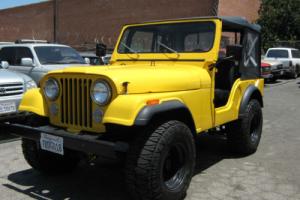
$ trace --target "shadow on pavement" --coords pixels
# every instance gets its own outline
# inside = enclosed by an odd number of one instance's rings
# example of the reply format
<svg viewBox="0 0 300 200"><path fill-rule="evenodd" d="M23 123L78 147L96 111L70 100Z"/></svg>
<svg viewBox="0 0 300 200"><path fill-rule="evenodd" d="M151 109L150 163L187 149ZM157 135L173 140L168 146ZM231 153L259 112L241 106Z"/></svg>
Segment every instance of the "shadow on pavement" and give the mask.
<svg viewBox="0 0 300 200"><path fill-rule="evenodd" d="M114 166L102 166L97 164L93 166L91 165L83 164L76 170L69 174L52 176L43 175L31 169L14 173L9 175L8 178L13 184L3 184L8 188L26 195L34 199L102 199L109 200L120 199L129 200L126 190L125 184L123 181L123 177L122 170Z"/></svg>
<svg viewBox="0 0 300 200"><path fill-rule="evenodd" d="M56 176L49 176L43 175L31 169L14 173L8 176L8 180L12 182L12 184L3 184L8 188L24 194L35 199L94 199L117 200L121 199L128 200L130 199L126 191L126 185L124 181L122 167L116 164L103 164L96 162L95 166L81 163L80 167L71 173L66 175ZM215 135L210 135L204 134L198 137L196 144L197 150L197 155L195 175L210 167L224 159L234 157L227 150L226 140L222 137Z"/></svg>
<svg viewBox="0 0 300 200"><path fill-rule="evenodd" d="M271 81L266 81L265 79L265 84L268 85L277 84L283 82L279 80Z"/></svg>

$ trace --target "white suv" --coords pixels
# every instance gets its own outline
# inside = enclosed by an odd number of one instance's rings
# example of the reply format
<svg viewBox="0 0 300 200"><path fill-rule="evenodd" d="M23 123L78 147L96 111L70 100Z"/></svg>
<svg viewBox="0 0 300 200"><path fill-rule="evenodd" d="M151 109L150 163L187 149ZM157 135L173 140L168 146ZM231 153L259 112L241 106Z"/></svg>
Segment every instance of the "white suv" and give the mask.
<svg viewBox="0 0 300 200"><path fill-rule="evenodd" d="M12 72L5 69L8 68L8 63L2 60L0 63L0 123L9 121L14 120L23 120L30 113L22 112L18 111L18 107L23 97L23 95L28 89L36 88L36 84L31 78L24 74Z"/></svg>
<svg viewBox="0 0 300 200"><path fill-rule="evenodd" d="M50 44L46 42L38 41L21 41L15 43L7 44L0 45L0 60L9 62L9 68L7 69L14 71L26 74L28 75L38 84L40 80L44 75L50 71L58 69L62 69L67 67L79 65L80 66L87 65L83 58L79 54L77 51L70 47L65 45L54 44Z"/></svg>
<svg viewBox="0 0 300 200"><path fill-rule="evenodd" d="M300 52L298 49L292 48L269 48L267 52L264 60L276 60L282 62L284 74L289 76L293 78L297 78L299 76L300 72Z"/></svg>

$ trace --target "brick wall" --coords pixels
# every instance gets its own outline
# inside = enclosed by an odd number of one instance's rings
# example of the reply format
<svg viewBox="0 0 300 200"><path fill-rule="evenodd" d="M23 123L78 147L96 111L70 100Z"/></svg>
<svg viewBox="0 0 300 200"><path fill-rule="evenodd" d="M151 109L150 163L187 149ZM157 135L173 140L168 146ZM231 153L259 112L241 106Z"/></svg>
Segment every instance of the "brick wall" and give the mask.
<svg viewBox="0 0 300 200"><path fill-rule="evenodd" d="M88 42L93 41L96 39L110 45L114 44L120 31L121 27L125 24L153 20L175 18L208 15L210 14L211 0L201 0L203 1L195 0L155 0L157 1L149 0L88 0L84 1L80 0L64 0L59 3L59 37L60 41L75 44L79 42Z"/></svg>
<svg viewBox="0 0 300 200"><path fill-rule="evenodd" d="M2 10L0 12L0 41L14 41L17 39L24 38L31 39L33 38L38 39L42 39L53 40L53 11L51 2L46 2L44 3L36 4L28 6L24 6L10 9Z"/></svg>
<svg viewBox="0 0 300 200"><path fill-rule="evenodd" d="M240 16L245 18L249 21L251 22L255 22L258 17L258 12L260 5L260 1L262 0L219 0L218 14L221 16Z"/></svg>
<svg viewBox="0 0 300 200"><path fill-rule="evenodd" d="M58 42L68 44L74 46L85 43L92 43L96 40L103 42L112 47L115 42L123 24L162 19L178 18L211 15L216 0L123 0L58 0ZM53 2L48 2L4 10L0 11L0 41L14 41L20 38L29 38L53 40ZM257 0L219 0L219 15L241 15L252 21L257 17L257 12L259 4Z"/></svg>

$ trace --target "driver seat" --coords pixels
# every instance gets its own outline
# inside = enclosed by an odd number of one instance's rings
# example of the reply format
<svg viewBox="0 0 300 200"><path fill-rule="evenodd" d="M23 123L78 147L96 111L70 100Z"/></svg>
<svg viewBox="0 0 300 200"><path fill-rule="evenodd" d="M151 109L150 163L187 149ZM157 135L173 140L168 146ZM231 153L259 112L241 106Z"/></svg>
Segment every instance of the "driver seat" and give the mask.
<svg viewBox="0 0 300 200"><path fill-rule="evenodd" d="M232 59L224 60L220 61L216 66L217 70L215 77L215 97L214 101L215 107L220 107L226 105L227 102L230 94L231 89L234 83L239 76L238 67L235 62L237 59L233 57ZM235 51L236 47L236 45L231 45L233 46L227 46L226 50L227 54L227 56L232 56L229 54L235 54L231 51Z"/></svg>

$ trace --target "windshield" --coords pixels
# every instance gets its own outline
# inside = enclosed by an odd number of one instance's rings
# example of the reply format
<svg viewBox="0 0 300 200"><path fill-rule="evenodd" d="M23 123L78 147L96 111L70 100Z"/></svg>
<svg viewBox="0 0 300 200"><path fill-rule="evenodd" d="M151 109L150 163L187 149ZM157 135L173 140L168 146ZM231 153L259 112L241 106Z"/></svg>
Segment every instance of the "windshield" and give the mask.
<svg viewBox="0 0 300 200"><path fill-rule="evenodd" d="M192 23L174 23L170 24L148 25L138 26L134 27L130 27L125 30L121 40L118 47L118 53L132 53L130 54L139 53L182 53L201 52L205 52L209 51L212 47L214 42L215 30L215 24L212 22L194 22Z"/></svg>
<svg viewBox="0 0 300 200"><path fill-rule="evenodd" d="M288 51L286 50L269 50L267 56L267 57L274 58L288 58Z"/></svg>
<svg viewBox="0 0 300 200"><path fill-rule="evenodd" d="M50 64L85 64L85 63L82 57L73 49L69 47L51 46L40 46L38 47L34 47L35 51L40 62L40 63L45 65Z"/></svg>

